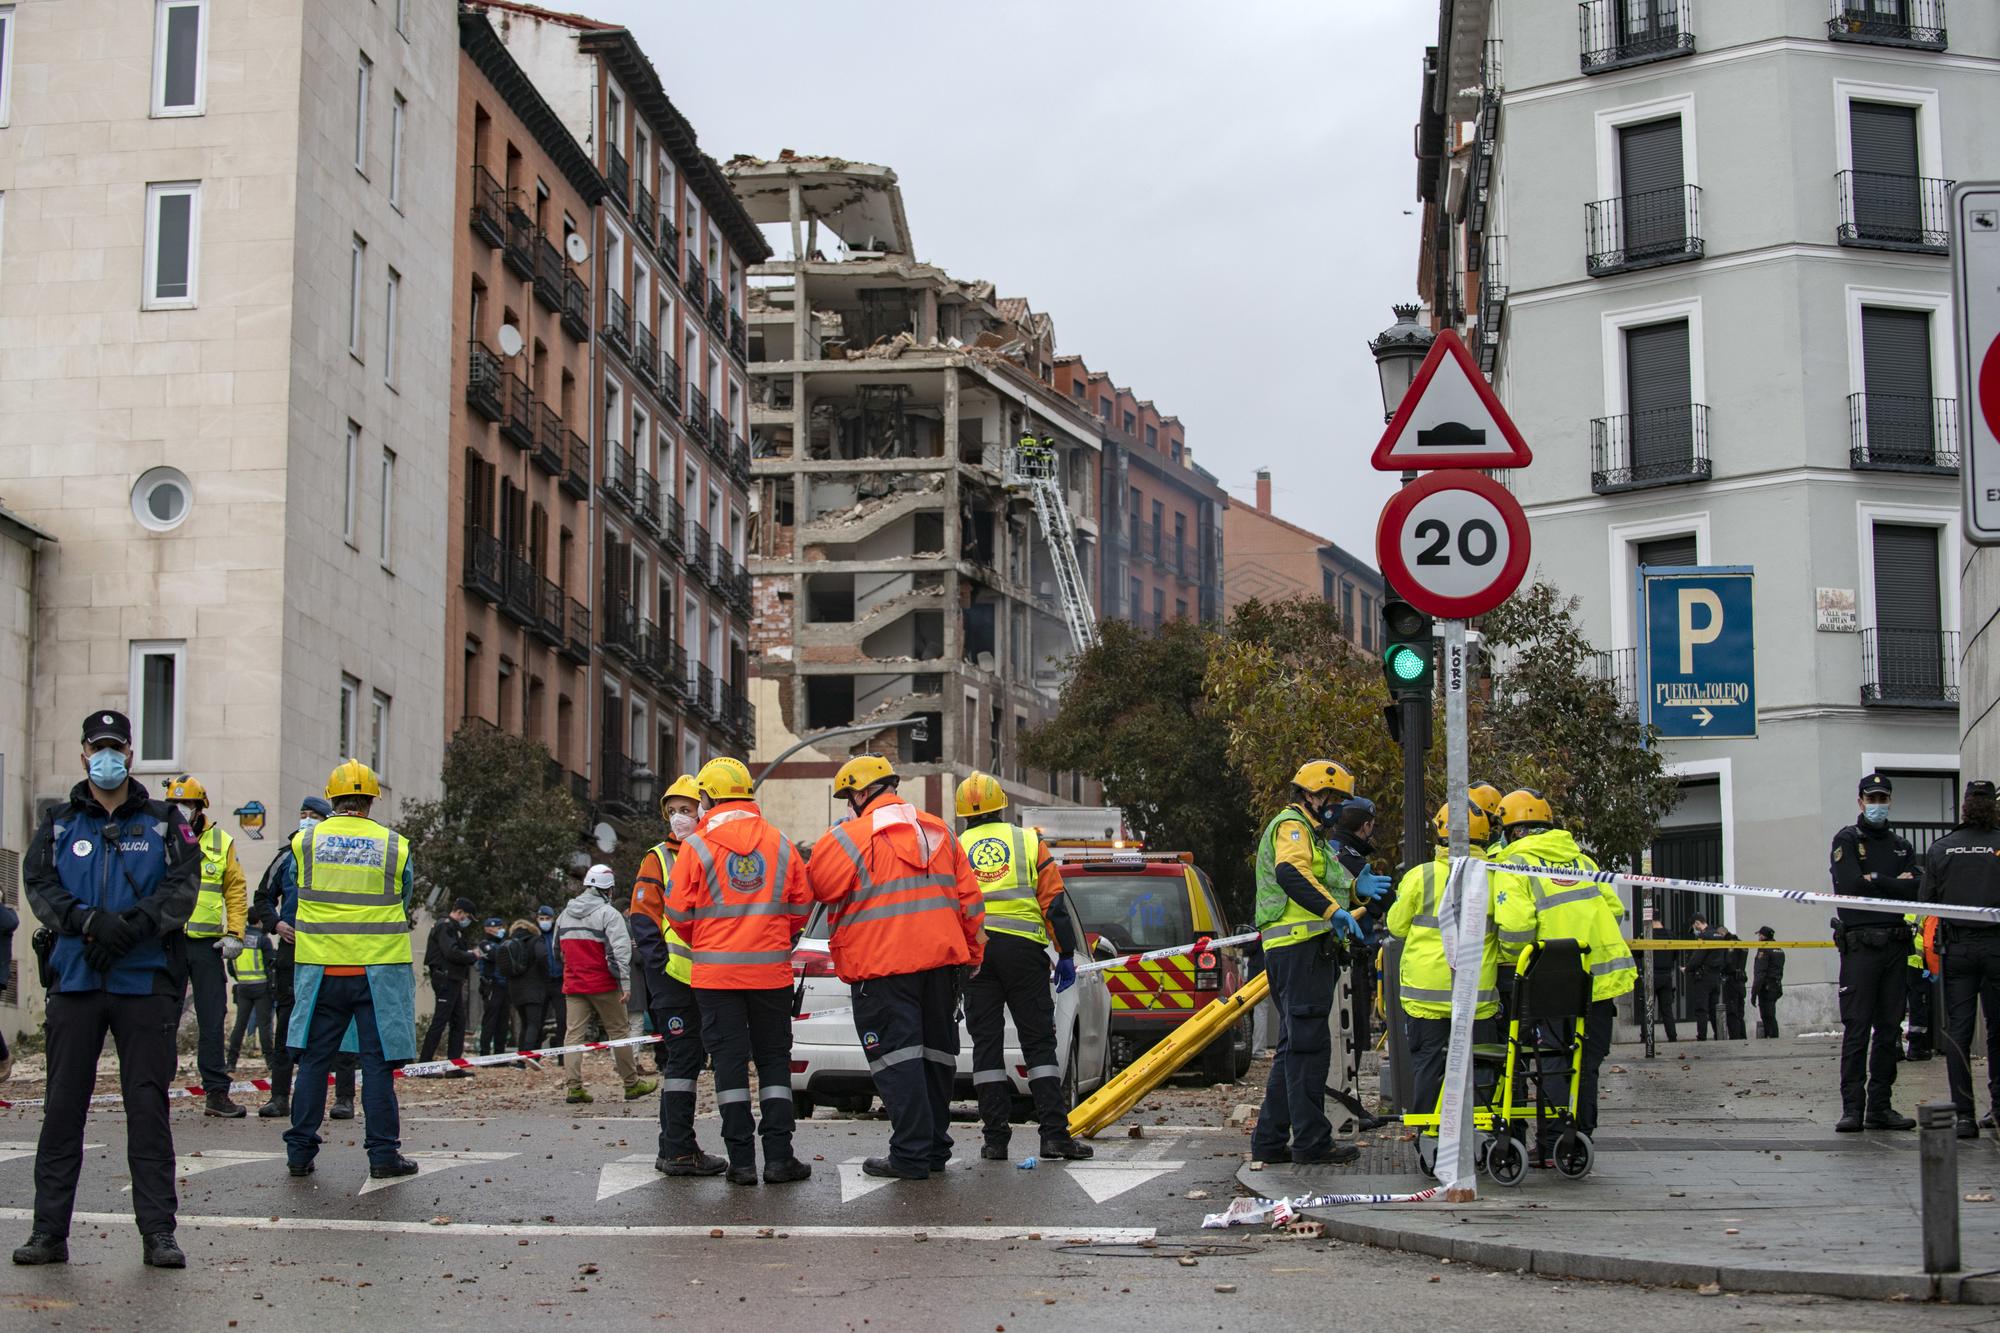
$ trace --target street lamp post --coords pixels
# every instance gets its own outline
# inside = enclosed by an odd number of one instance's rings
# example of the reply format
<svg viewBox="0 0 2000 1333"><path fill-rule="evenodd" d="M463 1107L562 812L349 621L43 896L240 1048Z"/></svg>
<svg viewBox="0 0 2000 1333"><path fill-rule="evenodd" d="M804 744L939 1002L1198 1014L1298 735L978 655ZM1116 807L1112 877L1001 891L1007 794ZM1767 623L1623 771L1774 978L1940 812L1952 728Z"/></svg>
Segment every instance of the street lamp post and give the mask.
<svg viewBox="0 0 2000 1333"><path fill-rule="evenodd" d="M924 741L927 737L928 717L918 716L881 723L869 723L830 729L805 737L786 749L760 769L753 782L753 791L786 759L800 750L817 744L822 741L846 735L869 734L900 728L913 728L913 740Z"/></svg>
<svg viewBox="0 0 2000 1333"><path fill-rule="evenodd" d="M1415 304L1399 304L1392 307L1398 321L1369 342L1369 348L1377 364L1386 421L1392 419L1435 339L1434 331L1418 321L1422 306Z"/></svg>

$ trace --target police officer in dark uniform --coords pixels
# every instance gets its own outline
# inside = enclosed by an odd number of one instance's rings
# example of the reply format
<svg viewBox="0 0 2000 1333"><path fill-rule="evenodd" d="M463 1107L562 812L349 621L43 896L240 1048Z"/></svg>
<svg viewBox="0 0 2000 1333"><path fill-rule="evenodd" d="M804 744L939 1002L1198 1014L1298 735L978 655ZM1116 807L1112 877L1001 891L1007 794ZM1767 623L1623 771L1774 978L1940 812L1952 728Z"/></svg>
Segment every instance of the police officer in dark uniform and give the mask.
<svg viewBox="0 0 2000 1333"><path fill-rule="evenodd" d="M1696 1030L1696 1041L1708 1041L1711 1030L1718 1041L1722 1039L1724 1031L1718 1009L1725 966L1721 950L1709 949L1686 950L1684 963ZM1695 942L1720 940L1727 934L1719 927L1710 926L1703 915L1697 913L1691 920L1690 939Z"/></svg>
<svg viewBox="0 0 2000 1333"><path fill-rule="evenodd" d="M1835 1130L1855 1133L1863 1129L1911 1130L1916 1122L1891 1107L1905 997L1903 973L1910 944L1910 931L1901 913L1842 908L1834 919L1834 937L1840 957L1839 1001L1843 1032L1840 1070L1842 1113ZM1890 827L1892 783L1879 772L1866 775L1858 784L1857 820L1835 833L1829 854L1833 892L1845 896L1913 901L1918 889L1917 858L1911 843Z"/></svg>
<svg viewBox="0 0 2000 1333"><path fill-rule="evenodd" d="M181 1269L187 1262L175 1239L177 1200L168 1094L177 1064L176 1033L188 976L184 927L197 902L201 856L195 833L172 803L154 800L129 774L132 735L126 716L104 709L83 720L81 762L88 776L43 817L28 851L25 884L32 911L56 937L46 963L53 976L47 1001L47 1097L35 1161L35 1204L31 1235L11 1256L16 1265L67 1263L67 1243L97 1066L107 1032L115 1043L127 1126L127 1161L145 1265Z"/></svg>
<svg viewBox="0 0 2000 1333"><path fill-rule="evenodd" d="M1957 1137L1976 1138L1980 1128L1995 1125L1994 1106L2000 1106L2000 925L1943 918L1940 923L1946 1040L1944 1046L1950 1092L1955 1103ZM1996 810L1996 788L1991 781L1975 780L1965 784L1959 826L1933 843L1923 857L1920 896L1923 901L2000 909L2000 810ZM1981 1009L1985 1019L1989 1114L1977 1122L1968 1057L1976 1016Z"/></svg>

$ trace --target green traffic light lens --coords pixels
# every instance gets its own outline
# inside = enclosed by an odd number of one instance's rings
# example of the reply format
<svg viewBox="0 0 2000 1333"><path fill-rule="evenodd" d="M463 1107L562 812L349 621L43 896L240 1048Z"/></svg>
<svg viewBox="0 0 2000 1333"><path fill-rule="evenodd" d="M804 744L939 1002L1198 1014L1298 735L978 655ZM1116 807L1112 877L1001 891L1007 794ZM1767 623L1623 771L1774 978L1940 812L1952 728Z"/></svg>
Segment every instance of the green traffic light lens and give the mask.
<svg viewBox="0 0 2000 1333"><path fill-rule="evenodd" d="M1386 659L1389 669L1399 680L1412 681L1420 679L1425 673L1428 665L1423 656L1411 648L1403 645L1396 645L1389 650Z"/></svg>

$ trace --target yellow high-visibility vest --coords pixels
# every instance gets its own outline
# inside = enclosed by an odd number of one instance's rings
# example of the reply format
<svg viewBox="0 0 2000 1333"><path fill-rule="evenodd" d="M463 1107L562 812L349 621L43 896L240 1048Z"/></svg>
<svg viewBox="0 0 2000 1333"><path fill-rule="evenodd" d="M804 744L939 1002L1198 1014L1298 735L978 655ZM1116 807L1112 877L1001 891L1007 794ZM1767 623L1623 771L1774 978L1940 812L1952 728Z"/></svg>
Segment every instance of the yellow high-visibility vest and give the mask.
<svg viewBox="0 0 2000 1333"><path fill-rule="evenodd" d="M200 836L199 845L202 855L199 893L196 904L184 929L190 939L213 939L222 935L227 927L223 883L233 839L218 825L210 823Z"/></svg>
<svg viewBox="0 0 2000 1333"><path fill-rule="evenodd" d="M966 829L959 838L984 897L986 931L1018 935L1045 947L1049 944L1046 921L1038 897L1039 837L1034 831L1015 827L1000 820Z"/></svg>
<svg viewBox="0 0 2000 1333"><path fill-rule="evenodd" d="M408 845L399 835L365 816L337 815L292 838L299 884L294 961L299 963L341 966L363 966L412 962L408 920L402 898L402 881L409 857Z"/></svg>

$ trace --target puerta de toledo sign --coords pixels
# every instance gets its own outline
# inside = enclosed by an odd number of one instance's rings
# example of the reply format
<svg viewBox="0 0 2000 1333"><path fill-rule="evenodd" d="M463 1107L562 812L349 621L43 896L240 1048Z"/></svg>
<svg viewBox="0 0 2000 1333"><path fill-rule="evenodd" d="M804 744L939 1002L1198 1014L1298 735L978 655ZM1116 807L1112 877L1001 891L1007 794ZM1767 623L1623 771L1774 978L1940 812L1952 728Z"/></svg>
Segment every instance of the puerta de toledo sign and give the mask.
<svg viewBox="0 0 2000 1333"><path fill-rule="evenodd" d="M1665 739L1736 739L1756 737L1753 571L1747 566L1659 568L1643 566L1639 572L1641 638L1637 676L1641 723L1651 723Z"/></svg>

